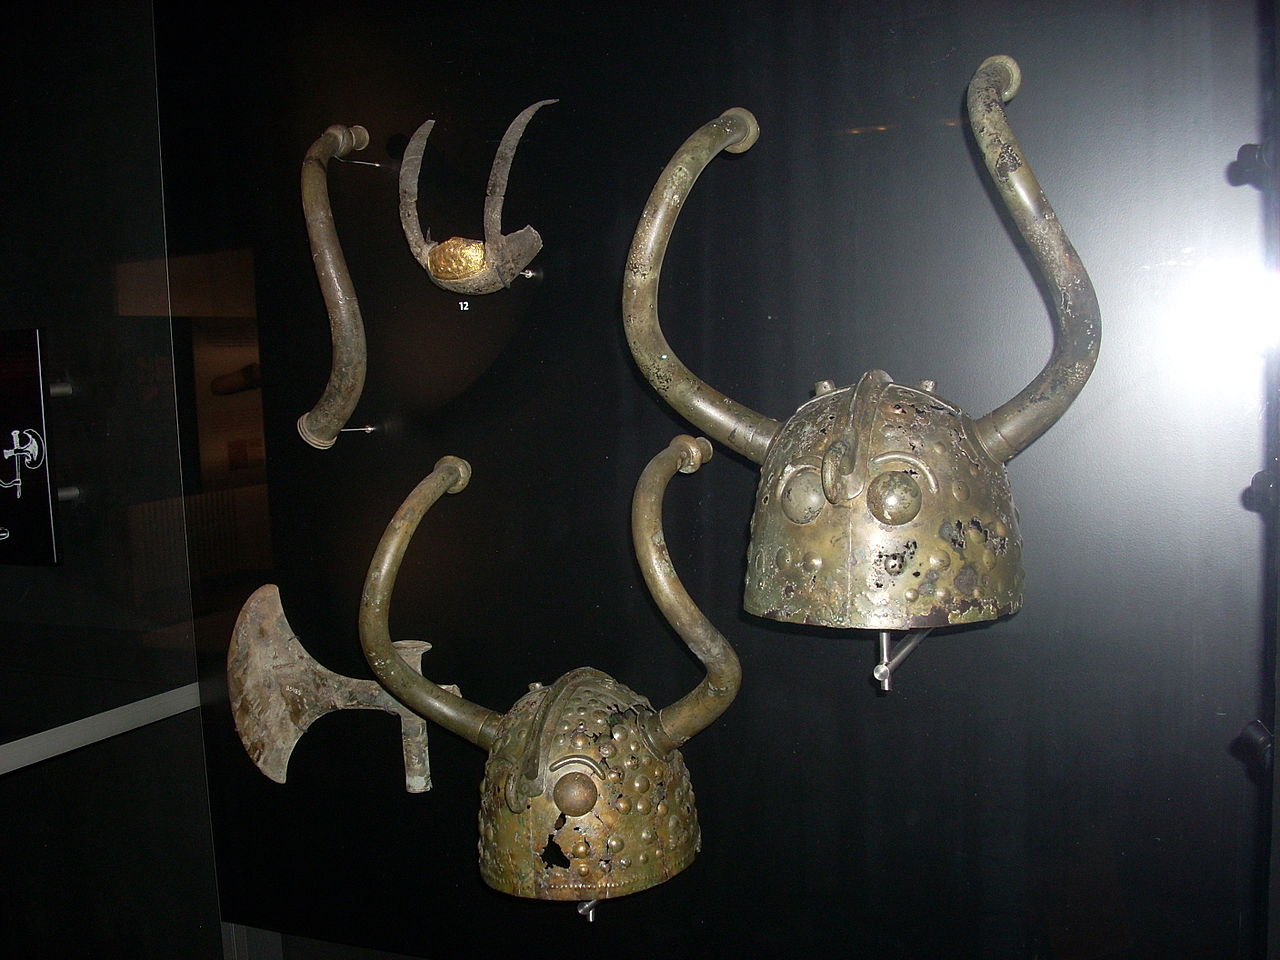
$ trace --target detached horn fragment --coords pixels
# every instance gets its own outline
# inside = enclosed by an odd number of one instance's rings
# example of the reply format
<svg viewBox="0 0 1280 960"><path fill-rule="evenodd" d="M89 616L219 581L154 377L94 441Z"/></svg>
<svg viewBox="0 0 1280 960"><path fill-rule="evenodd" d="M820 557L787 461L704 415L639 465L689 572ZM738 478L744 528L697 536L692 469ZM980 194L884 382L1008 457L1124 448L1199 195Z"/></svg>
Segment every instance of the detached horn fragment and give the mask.
<svg viewBox="0 0 1280 960"><path fill-rule="evenodd" d="M1020 69L1010 57L996 56L980 65L969 86L968 105L973 131L991 177L1036 265L1054 306L1057 339L1044 370L1013 399L976 421L938 394L933 380L905 386L878 369L866 373L854 384L838 388L829 379L816 382L814 395L782 424L719 393L683 366L664 337L657 318L658 285L662 262L676 217L704 166L721 150L740 153L757 140L756 120L737 107L697 130L677 151L656 184L641 216L627 263L622 300L626 335L636 363L655 390L695 427L762 466L752 522L744 605L753 614L789 622L848 628L926 631L933 627L994 619L1015 612L1022 604L1021 539L1004 464L1056 422L1079 393L1096 363L1101 333L1099 308L1090 280L1011 131L1003 107L1020 86ZM877 677L887 690L891 670L924 634L917 632L893 654L884 633Z"/></svg>
<svg viewBox="0 0 1280 960"><path fill-rule="evenodd" d="M359 305L334 222L327 186L328 161L367 147L370 136L362 126L331 125L308 149L301 170L302 201L315 269L329 315L332 344L332 361L329 381L314 407L298 419L297 430L304 441L320 450L331 447L361 398L367 369L365 333ZM526 268L542 247L541 237L530 225L506 236L501 231L502 210L511 165L519 140L535 111L556 100L545 100L529 106L514 119L501 141L491 169L484 208L484 241L454 237L439 244L423 233L417 210L418 184L425 144L435 122L428 121L411 137L402 162L399 181L401 222L411 250L436 285L455 292L476 295L504 289Z"/></svg>
<svg viewBox="0 0 1280 960"><path fill-rule="evenodd" d="M303 440L317 449L326 449L332 446L360 400L365 380L367 364L365 334L359 305L336 230L327 187L327 164L332 157L342 158L352 151L365 149L370 137L363 126L332 125L312 145L303 160L301 178L302 203L315 268L329 316L332 342L332 360L330 377L320 398L312 409L298 418L297 429Z"/></svg>
<svg viewBox="0 0 1280 960"><path fill-rule="evenodd" d="M488 294L507 287L528 265L541 249L542 241L537 231L528 225L511 234L502 234L502 211L511 166L519 140L532 117L541 107L559 102L553 99L538 102L528 107L514 119L501 140L490 172L484 208L484 241L455 237L440 242L434 241L422 227L417 209L419 181L426 142L434 126L434 120L427 120L410 139L402 161L399 181L400 215L403 230L413 256L426 270L431 280L443 289L469 295Z"/></svg>

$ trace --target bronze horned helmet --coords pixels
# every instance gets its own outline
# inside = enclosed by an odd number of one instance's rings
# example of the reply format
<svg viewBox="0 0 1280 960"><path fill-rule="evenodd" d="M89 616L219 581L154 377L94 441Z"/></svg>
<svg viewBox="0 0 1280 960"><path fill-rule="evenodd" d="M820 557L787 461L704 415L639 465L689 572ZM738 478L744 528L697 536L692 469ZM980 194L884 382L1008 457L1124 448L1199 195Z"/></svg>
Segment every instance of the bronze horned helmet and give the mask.
<svg viewBox="0 0 1280 960"><path fill-rule="evenodd" d="M519 140L532 117L540 108L558 102L553 99L535 103L523 110L512 122L501 140L490 172L483 214L484 241L456 237L437 243L422 229L417 209L418 183L426 141L434 126L434 120L428 120L414 133L407 146L401 165L399 186L401 224L412 254L425 269L433 282L447 291L473 295L491 293L508 286L528 265L541 249L542 241L537 231L528 225L511 234L503 235L501 228L502 211L510 169Z"/></svg>
<svg viewBox="0 0 1280 960"><path fill-rule="evenodd" d="M632 528L635 550L647 584L663 614L705 666L707 674L694 690L673 704L655 712L647 700L601 672L585 667L571 671L547 687L537 683L504 715L445 691L403 662L387 631L389 600L404 551L425 511L445 492L458 492L466 486L471 471L465 461L446 456L408 497L389 524L371 562L362 597L359 632L365 655L380 683L405 706L488 751L481 793L480 863L483 880L498 891L537 899L589 901L636 892L664 881L689 865L701 844L689 777L678 747L716 719L735 698L740 682L740 665L731 647L694 605L674 571L665 543L661 520L661 499L674 472L694 472L712 453L709 441L681 436L651 460L639 479L633 499Z"/></svg>
<svg viewBox="0 0 1280 960"><path fill-rule="evenodd" d="M388 624L390 598L405 550L425 512L446 492L460 492L468 483L471 467L463 460L446 456L409 495L390 522L376 550L364 585L359 625L362 648L379 682L343 677L323 668L306 654L287 623L274 585L261 587L241 609L228 654L229 693L238 733L252 760L272 779L284 783L289 757L298 740L320 715L345 708L380 709L401 716L407 790L420 793L431 788L424 717L487 750L480 811L480 862L483 879L495 889L518 896L550 900L591 901L637 892L662 882L688 866L700 848L700 833L688 774L678 747L717 719L737 696L741 669L732 647L697 609L674 571L664 538L661 511L666 485L676 472L693 473L712 453L708 440L681 436L651 460L638 481L632 504L632 532L636 554L648 588L662 612L706 668L706 677L688 694L663 710L597 669L576 668L548 686L537 683L504 715L463 699L456 686L440 686L421 676L419 663L428 643L390 640Z"/></svg>
<svg viewBox="0 0 1280 960"><path fill-rule="evenodd" d="M784 424L741 405L700 380L675 355L660 329L656 307L660 267L676 217L702 169L718 151L743 152L756 141L759 129L751 113L735 107L696 131L677 151L650 196L637 229L626 267L623 302L627 338L639 368L662 397L700 430L762 466L751 530L744 605L749 613L788 622L885 631L934 627L994 619L1015 612L1022 603L1019 530L1004 464L1055 423L1079 393L1096 363L1102 327L1091 282L1009 128L1003 105L1018 91L1021 70L1012 58L997 55L981 64L968 87L968 108L972 129L994 182L1048 287L1056 310L1056 340L1050 360L1037 377L1014 398L976 421L936 393L933 381L903 385L874 369L852 386L837 388L828 380ZM879 678L888 690L887 633L882 633Z"/></svg>

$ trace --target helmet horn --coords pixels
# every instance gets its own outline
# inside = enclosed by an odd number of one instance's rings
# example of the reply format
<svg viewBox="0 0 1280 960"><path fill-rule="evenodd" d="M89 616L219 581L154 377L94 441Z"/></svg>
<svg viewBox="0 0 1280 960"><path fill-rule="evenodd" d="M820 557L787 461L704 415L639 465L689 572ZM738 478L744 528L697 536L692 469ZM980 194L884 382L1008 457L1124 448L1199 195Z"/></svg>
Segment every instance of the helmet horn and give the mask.
<svg viewBox="0 0 1280 960"><path fill-rule="evenodd" d="M528 225L509 235L502 234L501 219L510 168L520 139L533 116L541 107L559 102L552 99L537 102L523 110L510 124L500 143L491 168L483 214L484 242L455 237L441 242L433 241L421 225L417 208L418 184L426 142L434 126L434 119L424 122L410 139L402 159L399 182L399 206L402 228L413 256L426 269L431 280L441 288L459 293L479 295L504 289L524 270L541 249L542 241L536 230Z"/></svg>
<svg viewBox="0 0 1280 960"><path fill-rule="evenodd" d="M779 422L754 411L723 395L693 374L675 355L660 328L657 311L658 287L662 263L674 224L692 186L710 160L723 149L738 154L750 148L760 133L754 116L743 108L732 108L694 133L673 155L650 195L637 228L626 266L622 301L626 335L636 363L656 392L698 429L757 463L763 462L766 449L780 427Z"/></svg>
<svg viewBox="0 0 1280 960"><path fill-rule="evenodd" d="M663 752L676 748L715 721L735 699L741 683L740 665L734 650L694 604L675 572L666 546L662 523L662 500L669 480L676 472L693 473L712 455L712 446L706 439L680 435L650 461L637 483L632 505L632 533L635 550L647 587L667 620L707 669L705 678L687 695L659 712L659 725L668 742L654 744Z"/></svg>
<svg viewBox="0 0 1280 960"><path fill-rule="evenodd" d="M391 642L389 628L389 605L397 574L406 549L419 523L427 511L445 492L457 493L466 487L471 473L470 464L458 458L446 456L437 463L431 474L415 487L392 518L377 547L365 581L359 616L359 634L366 659L383 686L405 706L486 750L492 746L500 715L452 693L417 673L404 661Z"/></svg>
<svg viewBox="0 0 1280 960"><path fill-rule="evenodd" d="M360 399L366 375L366 347L363 323L358 302L334 223L327 187L327 165L330 158L343 158L353 150L362 150L369 144L369 136L364 127L335 125L329 127L309 148L302 163L301 182L302 204L316 272L329 315L332 341L332 364L330 378L322 395L313 408L298 419L296 428L305 442L319 449L330 448Z"/></svg>
<svg viewBox="0 0 1280 960"><path fill-rule="evenodd" d="M1006 56L993 56L982 63L968 86L968 111L973 132L994 184L1029 249L1052 296L1056 317L1055 343L1050 359L1038 376L1013 398L976 422L977 436L990 455L999 462L1007 462L1052 426L1066 411L1088 379L1097 361L1101 332L1100 310L1095 293L1086 271L1037 180L1009 126L1004 106L1018 91L1022 74L1015 60Z"/></svg>

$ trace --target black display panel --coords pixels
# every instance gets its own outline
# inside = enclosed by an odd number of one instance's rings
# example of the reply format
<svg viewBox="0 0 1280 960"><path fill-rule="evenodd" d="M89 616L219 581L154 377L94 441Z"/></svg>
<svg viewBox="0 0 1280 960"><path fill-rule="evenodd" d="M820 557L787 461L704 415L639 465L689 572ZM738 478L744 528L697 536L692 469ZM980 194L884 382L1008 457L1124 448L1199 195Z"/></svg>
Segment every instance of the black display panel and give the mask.
<svg viewBox="0 0 1280 960"><path fill-rule="evenodd" d="M65 495L54 504L59 565L0 564L0 679L8 693L0 707L0 743L18 739L193 682L195 676L167 284L151 5L141 1L99 11L74 10L55 4L24 12L27 38L5 61L5 87L11 91L12 119L35 137L81 145L53 163L13 163L5 176L8 252L0 268L4 310L0 335L25 337L39 329L48 482L37 484L24 466L22 502L46 499L40 516L47 529L49 489ZM14 480L13 429L25 446L34 411L11 423L10 400L0 405L0 479ZM0 488L0 511L16 501L12 488Z"/></svg>
<svg viewBox="0 0 1280 960"><path fill-rule="evenodd" d="M972 3L559 6L534 10L484 3L449 11L388 2L361 9L317 3L302 20L255 8L250 29L219 5L158 7L170 241L180 255L251 246L255 255L273 567L205 595L206 731L226 919L418 956L515 950L533 958L601 942L671 956L850 953L871 957L1251 957L1259 927L1262 796L1232 744L1249 720L1271 720L1260 520L1240 499L1261 464L1265 293L1258 196L1225 176L1240 144L1258 140L1267 43L1251 3ZM681 216L663 272L661 311L674 351L714 387L772 417L786 417L822 378L844 385L876 366L905 382L936 378L941 393L978 415L1005 401L1041 368L1053 335L1045 305L966 134L962 96L974 68L995 52L1016 56L1025 78L1008 114L1094 280L1105 318L1096 374L1064 421L1009 466L1024 537L1026 604L1016 616L929 637L882 696L871 681L875 635L781 625L740 610L756 466L722 449L696 476L673 479L667 505L667 540L690 593L739 650L746 682L732 710L685 749L703 827L703 850L689 870L658 888L602 905L590 926L570 906L514 900L484 888L475 863L480 751L433 728L431 793L404 794L397 720L353 711L323 718L299 742L284 786L268 782L243 755L221 687L222 656L238 604L263 582L277 583L290 624L319 662L346 675L368 677L354 633L362 580L374 545L399 501L444 453L466 457L476 469L469 488L432 509L405 563L392 609L395 636L430 640L426 673L496 710L580 664L602 668L663 706L683 694L700 675L645 594L628 540L628 500L644 462L687 426L654 396L627 355L618 303L628 246L646 196L671 152L697 127L733 105L752 109L763 133L748 153L713 161ZM370 378L351 424L377 427L316 452L298 440L293 422L314 403L329 369L329 337L298 204L296 171L307 146L332 122L366 125L374 167L331 164L333 210L367 324ZM422 212L434 235L480 236L480 202L495 144L516 111L548 96L512 167L504 225L539 229L541 282L459 303L429 283L399 234L396 147L427 117L437 120L424 166Z"/></svg>
<svg viewBox="0 0 1280 960"><path fill-rule="evenodd" d="M57 0L14 10L2 65L7 117L25 145L6 159L1 188L6 215L0 289L0 480L15 480L13 457L1 454L21 446L30 462L35 432L45 440L47 479L22 466L22 503L38 504L46 535L52 489L61 564L0 564L0 821L0 954L15 955L211 958L222 954L199 715L190 706L195 676L166 275L152 10L149 0L126 0L96 9ZM5 389L17 343L25 359L21 398ZM7 518L15 487L0 488L0 526L13 528ZM125 278L140 271L146 282L131 285Z"/></svg>
<svg viewBox="0 0 1280 960"><path fill-rule="evenodd" d="M3 474L0 478L0 504L0 563L21 564L53 564L58 560L54 511L54 492L50 479L44 404L44 383L40 355L40 338L38 330L0 332L0 407L5 422L0 427L0 439L8 435L8 443L0 453L3 458Z"/></svg>
<svg viewBox="0 0 1280 960"><path fill-rule="evenodd" d="M5 775L0 788L0 814L23 827L4 831L0 846L5 862L25 866L0 872L0 917L7 951L39 954L53 945L66 956L177 957L206 960L222 956L216 883L213 869L198 713L192 710L92 746Z"/></svg>

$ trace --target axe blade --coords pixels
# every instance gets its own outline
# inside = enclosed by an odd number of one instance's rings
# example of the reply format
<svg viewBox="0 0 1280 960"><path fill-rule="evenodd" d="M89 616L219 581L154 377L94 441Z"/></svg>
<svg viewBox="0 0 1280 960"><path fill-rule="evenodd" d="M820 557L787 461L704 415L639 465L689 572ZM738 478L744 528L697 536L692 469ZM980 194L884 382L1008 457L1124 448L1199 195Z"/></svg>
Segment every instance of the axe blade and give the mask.
<svg viewBox="0 0 1280 960"><path fill-rule="evenodd" d="M243 605L234 628L227 658L228 689L237 731L248 755L265 775L280 784L286 781L288 761L297 742L315 720L333 710L355 708L370 708L398 712L403 709L375 682L344 677L323 667L306 652L286 619L277 586L269 583L255 591Z"/></svg>

